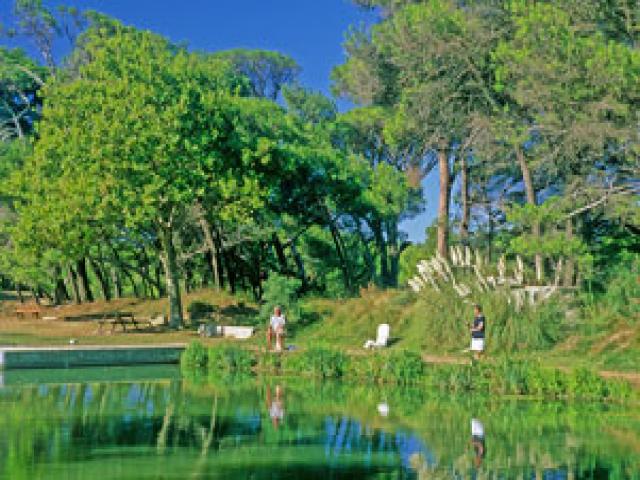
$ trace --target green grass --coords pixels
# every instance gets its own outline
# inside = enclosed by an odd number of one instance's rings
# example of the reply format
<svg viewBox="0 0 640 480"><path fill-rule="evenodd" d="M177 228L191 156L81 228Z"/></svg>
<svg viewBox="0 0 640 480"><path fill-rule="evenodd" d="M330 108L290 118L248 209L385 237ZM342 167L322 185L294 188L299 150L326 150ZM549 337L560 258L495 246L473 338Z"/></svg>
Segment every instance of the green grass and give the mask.
<svg viewBox="0 0 640 480"><path fill-rule="evenodd" d="M319 313L322 320L296 333L295 341L303 345L311 345L320 342L348 349L360 349L366 340L375 338L377 326L382 323L390 323L392 343L390 347L439 354L458 354L468 348L470 339L469 329L473 315L473 306L458 298L430 292L418 295L408 291L398 290L381 291L370 289L362 292L360 297L347 300L310 300L304 303L304 309ZM483 304L487 322L488 354L512 352L549 350L564 334L565 320L560 303L550 303L537 309L528 308L518 311L501 296L496 294L487 294L477 300Z"/></svg>
<svg viewBox="0 0 640 480"><path fill-rule="evenodd" d="M249 374L256 371L273 375L286 375L325 379L344 379L355 383L410 385L421 386L446 392L469 392L542 398L591 400L630 401L637 403L640 399L640 391L633 390L627 381L602 378L597 372L586 368L576 368L564 370L547 366L539 362L502 357L493 361L467 365L426 365L418 354L403 350L370 352L365 355L348 355L341 348L315 347L299 352L279 355L248 350L239 346L227 345L212 347L208 349L194 341L183 354L182 364L186 371L197 370L206 364L209 374L216 376L223 374Z"/></svg>
<svg viewBox="0 0 640 480"><path fill-rule="evenodd" d="M307 298L300 303L300 317L289 320L286 343L302 350L324 345L349 353L364 353L362 346L366 340L375 338L377 326L383 322L391 325L391 342L388 351L408 351L432 357L435 362L450 360L463 362L469 359L469 326L472 316L471 306L457 298L428 292L418 295L406 290L380 290L372 288L362 290L359 297L344 300ZM525 360L540 360L544 365L582 367L593 369L638 372L640 363L640 322L631 316L618 313L599 303L582 310L575 301L550 303L539 308L516 313L503 301L488 296L482 299L487 319L487 358L496 358L508 353L513 358ZM6 301L0 312L0 345L67 345L70 338L76 338L80 344L188 343L198 338L192 326L183 331L152 331L96 335L97 325L92 322L68 322L27 319L18 321L10 317L15 306ZM259 316L260 306L242 297L235 297L226 292L200 290L185 297L185 308L196 305L211 307L217 322L229 325L252 325L258 327L255 337L242 344L253 349L265 349L265 321ZM117 309L131 311L143 318L163 311L167 303L163 300L122 299L114 302L99 302L78 306L64 306L55 310L57 315L92 313ZM229 340L205 339L205 345L234 342ZM566 310L572 310L572 315L567 320Z"/></svg>

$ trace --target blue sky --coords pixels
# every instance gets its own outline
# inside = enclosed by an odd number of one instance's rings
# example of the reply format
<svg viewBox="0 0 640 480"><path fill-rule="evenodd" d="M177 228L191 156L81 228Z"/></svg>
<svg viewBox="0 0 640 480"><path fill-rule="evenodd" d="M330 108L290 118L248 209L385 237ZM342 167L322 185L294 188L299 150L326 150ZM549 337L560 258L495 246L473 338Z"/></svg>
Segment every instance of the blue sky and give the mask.
<svg viewBox="0 0 640 480"><path fill-rule="evenodd" d="M330 90L330 74L332 67L344 61L344 53L341 45L349 26L373 22L374 15L355 6L348 0L106 0L44 0L46 6L70 5L83 9L93 9L113 16L128 24L162 34L175 42L184 42L194 49L212 51L233 48L258 48L278 50L293 57L302 66L301 84L328 94ZM434 217L437 203L437 179L431 174L425 181L427 208L425 213L410 221L404 222L403 229L413 241L424 240L424 229ZM0 0L0 21L6 22L11 11L13 0Z"/></svg>

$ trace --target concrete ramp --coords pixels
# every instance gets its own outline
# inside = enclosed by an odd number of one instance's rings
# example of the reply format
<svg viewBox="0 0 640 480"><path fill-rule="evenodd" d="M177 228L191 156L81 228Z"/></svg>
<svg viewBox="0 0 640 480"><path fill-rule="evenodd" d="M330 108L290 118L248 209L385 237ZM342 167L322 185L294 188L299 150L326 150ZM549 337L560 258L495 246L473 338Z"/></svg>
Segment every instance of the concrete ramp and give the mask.
<svg viewBox="0 0 640 480"><path fill-rule="evenodd" d="M58 368L80 367L87 366L120 366L154 364L174 364L179 362L180 356L186 345L182 344L168 344L166 345L129 345L107 346L80 346L76 345L68 346L42 347L0 347L0 369Z"/></svg>

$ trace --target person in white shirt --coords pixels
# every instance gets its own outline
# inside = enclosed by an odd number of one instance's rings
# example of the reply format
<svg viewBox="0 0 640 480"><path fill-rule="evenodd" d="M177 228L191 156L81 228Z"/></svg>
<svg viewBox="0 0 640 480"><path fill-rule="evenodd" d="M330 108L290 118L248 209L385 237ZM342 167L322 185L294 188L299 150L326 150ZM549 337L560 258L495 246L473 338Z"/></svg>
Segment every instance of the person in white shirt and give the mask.
<svg viewBox="0 0 640 480"><path fill-rule="evenodd" d="M275 336L275 351L282 351L283 346L282 342L285 332L284 328L285 328L286 321L284 316L279 306L274 308L274 313L271 318L267 331L267 342L268 350L271 350L272 342L273 337Z"/></svg>

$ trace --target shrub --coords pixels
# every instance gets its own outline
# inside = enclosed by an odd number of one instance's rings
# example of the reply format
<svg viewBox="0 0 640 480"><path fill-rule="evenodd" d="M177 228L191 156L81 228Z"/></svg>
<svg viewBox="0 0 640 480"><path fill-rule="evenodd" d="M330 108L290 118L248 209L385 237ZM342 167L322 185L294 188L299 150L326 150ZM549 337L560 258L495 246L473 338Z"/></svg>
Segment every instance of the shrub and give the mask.
<svg viewBox="0 0 640 480"><path fill-rule="evenodd" d="M207 302L199 301L196 300L189 303L187 310L189 317L191 321L200 320L206 318L215 311L215 306Z"/></svg>
<svg viewBox="0 0 640 480"><path fill-rule="evenodd" d="M628 381L622 380L617 380L613 379L606 382L606 397L615 400L626 401L632 398L635 392Z"/></svg>
<svg viewBox="0 0 640 480"><path fill-rule="evenodd" d="M568 375L567 382L567 391L568 395L574 398L588 398L597 399L607 397L606 381L596 373L586 368L577 368Z"/></svg>
<svg viewBox="0 0 640 480"><path fill-rule="evenodd" d="M489 379L488 386L489 390L498 393L508 395L519 395L527 393L527 376L529 367L528 363L520 361L513 361L508 357L504 357L497 361L493 367L496 371L489 375Z"/></svg>
<svg viewBox="0 0 640 480"><path fill-rule="evenodd" d="M357 358L352 360L350 367L350 374L354 376L374 381L380 383L414 384L422 381L425 367L422 358L416 353L403 350L398 351L386 352L375 352L372 354Z"/></svg>
<svg viewBox="0 0 640 480"><path fill-rule="evenodd" d="M272 273L263 285L263 305L260 311L261 317L266 320L271 317L274 307L279 306L289 322L294 322L298 320L300 316L300 311L298 303L298 292L301 286L300 280L273 273Z"/></svg>
<svg viewBox="0 0 640 480"><path fill-rule="evenodd" d="M230 346L221 346L211 347L208 351L208 367L210 371L219 371L239 373L250 373L257 362L253 353L249 351L239 347L228 345Z"/></svg>
<svg viewBox="0 0 640 480"><path fill-rule="evenodd" d="M282 367L282 355L275 355L268 353L264 354L258 355L256 368L259 372L264 373L278 374L281 373Z"/></svg>
<svg viewBox="0 0 640 480"><path fill-rule="evenodd" d="M526 375L526 394L548 397L559 397L566 394L567 386L567 379L566 374L557 369L545 367L535 364L529 364L525 371Z"/></svg>
<svg viewBox="0 0 640 480"><path fill-rule="evenodd" d="M180 360L182 366L189 367L203 367L207 365L207 359L208 357L206 348L199 342L192 342L184 351L181 356Z"/></svg>
<svg viewBox="0 0 640 480"><path fill-rule="evenodd" d="M349 360L348 356L341 351L323 347L314 347L295 355L290 355L286 357L285 369L290 372L295 372L323 378L340 378L345 374Z"/></svg>

